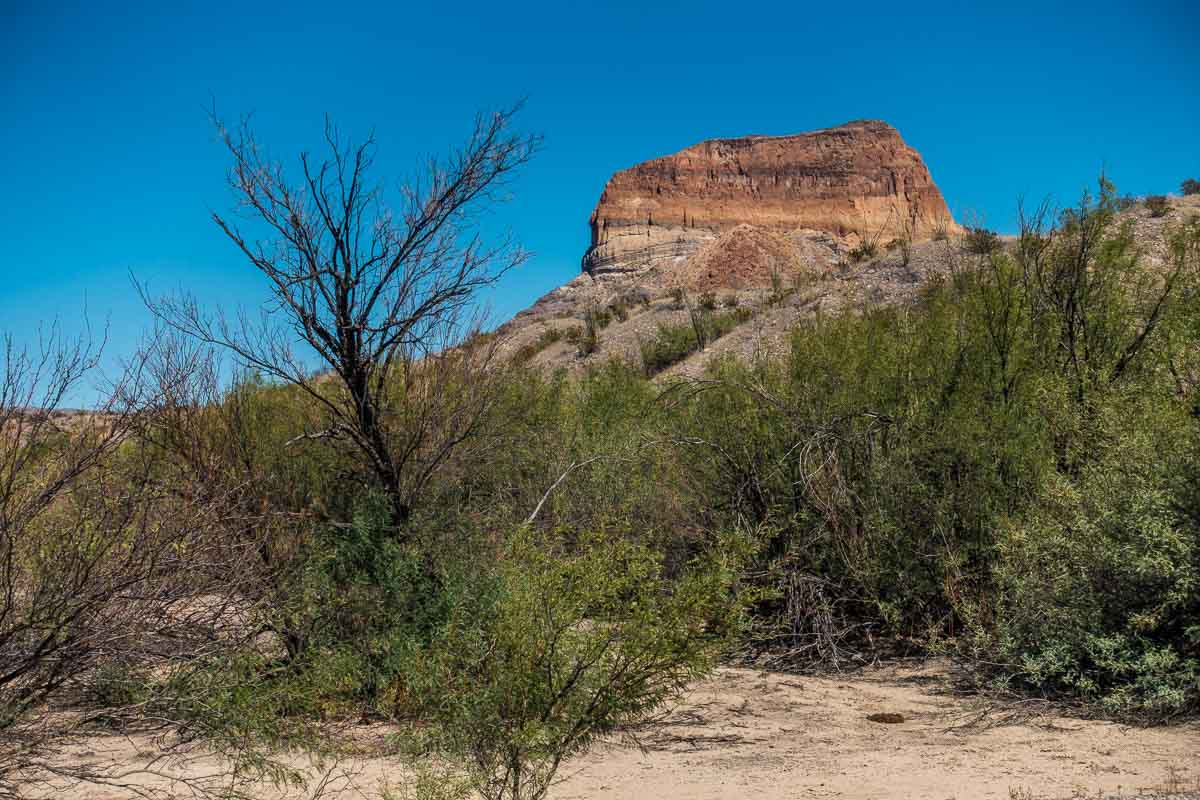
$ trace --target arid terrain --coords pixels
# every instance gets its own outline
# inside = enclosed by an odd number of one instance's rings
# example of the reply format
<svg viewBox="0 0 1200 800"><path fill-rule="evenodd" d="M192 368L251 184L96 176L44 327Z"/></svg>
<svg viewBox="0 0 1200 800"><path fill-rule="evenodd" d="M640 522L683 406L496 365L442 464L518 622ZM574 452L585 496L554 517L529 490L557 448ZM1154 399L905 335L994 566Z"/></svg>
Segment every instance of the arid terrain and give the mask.
<svg viewBox="0 0 1200 800"><path fill-rule="evenodd" d="M738 317L729 331L660 371L663 377L700 375L711 360L727 353L745 359L780 354L798 319L885 304L911 303L932 277L965 264L964 240L967 230L954 219L921 156L890 126L880 121L858 121L834 128L793 136L711 140L616 173L607 184L590 217L591 245L583 256L581 273L502 325L503 350L539 367L579 372L614 358L640 365L642 345L655 339L663 327L687 325L696 309ZM1200 198L1172 197L1163 215L1155 216L1141 203L1130 200L1122 213L1148 251L1147 261L1160 260L1164 231L1200 211ZM592 318L595 342L579 346ZM1046 222L1054 222L1055 209L1049 209ZM1069 207L1075 198L1059 198Z"/></svg>
<svg viewBox="0 0 1200 800"><path fill-rule="evenodd" d="M875 318L862 312L876 306L906 306L919 316L923 298L967 284L971 271L1000 270L1006 260L995 256L1006 248L1010 255L1036 241L1051 242L1038 228L1027 228L1019 243L979 225L962 226L955 221L919 154L905 144L896 131L882 122L858 121L836 128L791 136L711 140L618 172L609 182L591 216L592 242L582 259L582 272L491 333L472 336L460 351L469 354L475 343L522 369L584 375L613 359L632 366L624 372L654 396L673 378L700 378L713 360L727 356L745 365L766 358L783 364L791 347L801 351L807 339L793 337L798 328L819 335L819 326L802 327L807 319L845 314L845 321L871 323ZM1189 654L1177 660L1191 670L1169 685L1164 678L1155 701L1173 700L1153 705L1156 720L1190 714L1186 721L1142 728L1072 712L1075 707L1026 696L1001 698L972 691L948 663L940 660L891 662L842 673L796 674L725 665L711 673L690 670L673 675L710 674L667 708L563 764L548 797L558 800L668 798L672 800L733 800L737 798L907 798L1045 800L1073 798L1200 798L1200 723L1182 699L1194 690L1194 660ZM304 787L282 788L276 780L235 787L245 793L225 792L233 771L230 759L178 741L191 722L154 728L157 719L133 717L121 736L102 732L122 729L114 717L98 714L62 736L47 762L34 761L24 769L37 789L27 796L43 798L71 797L115 800L119 798L234 797L351 800L451 800L464 794L414 788L414 764L401 753L396 731L377 720L419 720L420 728L438 723L432 718L398 713L396 695L378 696L362 708L336 704L307 706L316 727L331 725L336 735L329 739L348 751L338 762L311 768L297 749L285 750L294 768L319 776ZM776 499L781 531L805 513L829 515L827 538L838 540L837 559L845 559L851 573L858 569L857 559L878 558L874 551L853 549L867 530L889 549L900 531L923 531L943 518L901 518L901 512L915 505L910 495L892 497L879 490L900 519L896 526L870 530L877 518L864 515L857 526L840 527L843 509L828 498L853 495L851 480L867 480L856 473L828 478L830 489L812 478L841 456L831 448L817 469L805 462L806 440L792 439L777 465L759 468L758 457L774 440L746 441L746 472L724 448L716 486L728 492L722 468L737 474L731 501L720 501L716 490L689 502L703 511L691 523L698 531L713 523L705 516L736 508L740 526L747 496L760 502L763 521L771 517L766 486L788 467L785 501ZM1143 200L1113 195L1102 180L1103 207L1085 199L1079 210L1062 218L1109 226L1130 249L1127 262L1145 268L1146 281L1120 285L1121 290L1166 284L1142 328L1130 322L1131 341L1113 367L1098 371L1116 381L1161 321L1174 281L1183 275L1184 250L1169 244L1172 234L1200 212L1200 195ZM564 514L573 500L566 491L587 487L583 466L605 463L610 443L598 439L597 450L579 451L568 464L533 464L530 483L507 485L496 493L520 511L515 528L528 531L547 501L563 503L563 509L545 509L544 523L557 513L576 526L597 508L620 507L641 485L623 488L620 475L598 476L591 496L581 495L577 516ZM504 708L471 730L528 741L549 740L551 733L526 734L557 712L564 687L543 695L553 699L543 714L510 683L500 683L490 697ZM822 592L830 562L816 562L811 575L797 567L817 539L795 539L784 565L803 579L788 585L790 635L800 635L807 613L829 613ZM650 587L640 603L625 593L614 594L615 616L633 607L646 624L661 626L654 634L626 639L607 633L607 646L628 640L639 659L684 627L669 613L645 613L663 598L689 597ZM306 479L284 469L298 459L292 444L329 438L349 424L373 417L356 411L344 415L341 429L293 431L278 445L283 456L267 470L270 481L279 481L281 496ZM644 522L650 528L683 527L689 495L680 493L677 506L656 506L667 473L651 462L629 470L647 469L649 492L639 501L660 516ZM931 452L914 461L940 480L944 473L964 482L970 469L987 472L973 463L981 446L973 431L950 467L939 466L948 446L916 441ZM521 641L512 645L515 651L557 655L565 631L591 632L593 604L579 603L580 621L556 624L549 644ZM443 360L463 374L447 372L448 384L430 383L429 398L441 398L445 386L472 386L494 377L483 358L478 372L471 372L473 361ZM114 697L130 696L126 710L140 708L138 697L147 672L122 673L107 685ZM916 601L908 598L910 574L902 570L896 577L900 600L849 596L867 606L877 603L900 615ZM578 675L578 671L608 664L613 655L602 648L582 666L556 670L554 663L527 670L535 676ZM48 433L67 435L92 417L52 410L45 415ZM1061 541L1029 554L1029 560L1012 567L1012 574L1024 574L1034 564L1053 563L1066 546ZM521 777L520 748L490 762L481 759L487 770ZM396 473L386 473L394 500L387 513L404 520L411 511ZM530 418L528 458L543 458L546 445L544 420ZM1172 397L1185 395L1195 372L1184 357L1180 371L1171 360ZM340 576L345 553L356 553L357 540L334 538L329 576ZM958 490L957 483L937 483L924 472L915 473L934 504ZM28 449L30 436L18 426L33 418L25 402L15 408L10 434L16 444ZM478 469L481 486L503 470L522 471L502 464L465 459L463 472ZM560 582L551 583L529 608L544 608L577 579L572 571ZM722 408L712 427L716 436L727 435L743 415L740 404L732 411ZM45 705L39 722L49 724L82 718L74 708ZM299 700L272 698L261 724L268 728ZM934 595L959 580L957 555L950 553L954 574L931 573ZM360 616L375 623L394 620L395 608L364 604ZM372 573L380 560L396 557L372 550L357 554L355 565ZM951 542L938 543L932 555L922 540L911 545L923 564L941 557L941 546L951 551ZM834 417L808 443L833 441L843 419ZM378 530L365 528L360 541L379 544L399 528L389 526ZM578 575L591 575L621 562L613 558L582 563ZM463 761L477 758L496 742L473 743L457 752ZM1094 571L1104 576L1131 557L1125 544L1119 555ZM446 453L468 434L449 442L427 467L426 477L436 474ZM339 645L359 644L367 628L346 627ZM414 376L426 369L436 378L440 361L412 359ZM265 481L254 464L234 493L240 497L244 487ZM560 754L579 752L583 735L543 760L557 765ZM899 460L862 470L872 478L908 464ZM709 670L727 645L715 640L701 664ZM455 706L459 698L427 700L422 712ZM942 410L958 389L958 376L937 397ZM1012 603L1023 611L1036 604L1038 588ZM1186 559L1171 549L1153 563L1172 566ZM540 572L507 576L523 591ZM356 515L354 523L335 523L336 531L353 530L373 523ZM462 409L447 411L434 405L429 419L454 418ZM1060 220L1058 209L1045 208L1041 220L1051 227ZM1086 584L1070 599L1091 598L1103 593ZM468 673L461 683L470 690L489 677ZM690 475L704 474L697 464L681 460L677 467ZM962 349L955 364L980 358L979 351ZM523 634L541 631L524 618L513 629ZM443 672L424 689L431 692L450 683ZM1109 295L1112 318L1130 312ZM464 668L452 660L461 645L446 644L446 663ZM1077 273L1063 271L1055 277L1089 275L1088 255ZM1161 450L1148 450L1142 461L1153 464L1161 460ZM997 395L1007 400L1018 379L1014 376ZM941 429L948 414L940 409L929 424ZM799 593L814 577L821 579L815 594ZM189 464L195 448L185 440L180 453ZM342 600L344 592L331 582L326 597ZM781 435L794 436L792 419L785 425L776 420ZM581 483L552 496L568 476ZM582 718L585 726L598 701L591 697ZM629 406L630 419L642 420L644 407ZM513 797L542 797L524 785ZM388 662L399 687L404 667ZM513 723L513 707L534 722ZM549 440L569 453L579 434L572 434L571 444ZM1119 516L1112 529L1122 534L1129 526ZM855 416L892 419L871 409ZM1131 583L1128 597L1141 599L1139 584ZM713 603L734 593L724 587L715 593ZM691 436L667 441L694 444L703 440ZM964 516L963 530L973 530L978 521ZM212 692L201 689L199 704L209 704ZM633 507L630 512L640 525L644 509ZM836 380L847 386L855 375L842 373ZM213 631L229 620L216 613ZM1032 326L1021 335L1041 335L1041 327ZM610 720L629 720L638 714L615 714ZM1140 407L1122 415L1130 420L1142 413ZM607 419L597 426L590 417L585 428L610 426ZM109 695L80 693L91 702ZM237 709L230 716L239 721L250 718ZM1171 666L1177 665L1157 651L1154 657ZM1159 662L1148 658L1138 664L1149 669ZM851 433L839 434L841 443L855 441ZM552 413L576 412L566 403ZM835 374L841 361L821 368ZM1185 578L1178 578L1183 595L1189 590ZM993 659L990 665L1026 663ZM595 730L611 730L611 723L595 724ZM1001 347L1007 375L1009 351ZM413 433L417 449L425 433ZM259 644L252 644L256 657L264 655ZM860 368L878 357L874 349ZM291 748L298 739L278 738ZM162 739L138 732L154 729ZM302 307L298 318L312 323ZM680 685L675 677L664 694ZM60 777L66 770L79 783ZM176 632L167 614L168 633ZM743 491L753 483L757 495ZM598 531L613 523L602 519ZM1023 418L1039 418L1036 409ZM846 451L849 464L857 451ZM1006 519L986 523L1000 527ZM473 560L467 573L478 570ZM964 280L943 281L949 275ZM640 714L648 705L634 706Z"/></svg>
<svg viewBox="0 0 1200 800"><path fill-rule="evenodd" d="M876 667L842 675L806 676L726 667L696 687L677 705L622 738L603 745L565 767L563 781L550 794L556 800L640 800L644 798L708 800L811 798L985 800L989 798L1158 797L1200 797L1200 726L1194 723L1145 728L1064 716L1061 709L1034 701L1001 703L958 692L945 664L936 661ZM381 753L389 749L385 730L362 729L361 739L377 752L343 764L325 796L337 800L376 798L387 783L403 798L403 760ZM75 757L114 758L135 769L140 746L136 738L94 738ZM158 764L161 774L134 777L143 788L168 788L167 774L202 775L217 764L201 758L183 766ZM90 787L43 795L108 799L128 796L128 792Z"/></svg>

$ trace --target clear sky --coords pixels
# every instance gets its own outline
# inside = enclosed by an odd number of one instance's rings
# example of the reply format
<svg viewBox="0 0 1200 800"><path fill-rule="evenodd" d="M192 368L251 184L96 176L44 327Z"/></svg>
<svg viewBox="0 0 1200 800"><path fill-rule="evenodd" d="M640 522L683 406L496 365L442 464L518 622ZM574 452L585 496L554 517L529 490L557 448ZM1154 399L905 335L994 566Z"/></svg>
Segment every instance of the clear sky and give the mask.
<svg viewBox="0 0 1200 800"><path fill-rule="evenodd" d="M253 110L260 136L284 159L318 146L326 112L350 134L377 131L380 176L400 178L423 154L438 152L466 135L475 110L529 97L520 124L545 136L546 148L515 185L515 197L489 223L510 228L537 255L489 298L496 315L504 318L575 275L588 238L587 218L608 176L616 170L711 137L800 132L862 118L884 118L922 153L957 216L971 210L1002 231L1012 230L1017 196L1071 201L1105 167L1124 193L1174 192L1183 177L1200 176L1200 12L1194 0L1055 2L824 2L384 3L65 3L0 1L0 328L22 336L55 317L71 330L85 307L95 323L109 322L112 353L127 351L149 322L127 278L131 271L161 291L183 285L211 303L257 307L264 287L208 218L209 209L229 209L222 154L204 113L211 100L230 118Z"/></svg>

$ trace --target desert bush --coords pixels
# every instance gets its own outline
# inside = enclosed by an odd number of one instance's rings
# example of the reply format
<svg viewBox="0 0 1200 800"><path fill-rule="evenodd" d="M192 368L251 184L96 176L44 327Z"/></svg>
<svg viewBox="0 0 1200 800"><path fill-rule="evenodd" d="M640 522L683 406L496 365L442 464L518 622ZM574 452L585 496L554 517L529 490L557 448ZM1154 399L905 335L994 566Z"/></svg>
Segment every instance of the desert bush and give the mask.
<svg viewBox="0 0 1200 800"><path fill-rule="evenodd" d="M629 307L623 302L619 300L610 304L609 309L612 315L620 322L624 322L628 320L629 314Z"/></svg>
<svg viewBox="0 0 1200 800"><path fill-rule="evenodd" d="M849 251L849 258L854 264L873 259L878 255L878 245L873 241L864 241L857 246Z"/></svg>
<svg viewBox="0 0 1200 800"><path fill-rule="evenodd" d="M774 306L783 303L794 291L794 287L786 287L783 274L776 269L772 269L770 276L770 291L767 298L768 305Z"/></svg>
<svg viewBox="0 0 1200 800"><path fill-rule="evenodd" d="M725 296L722 302L723 307L731 309L737 308L739 304L739 300L737 294L730 293Z"/></svg>
<svg viewBox="0 0 1200 800"><path fill-rule="evenodd" d="M979 632L987 659L1006 665L1002 675L1007 685L1024 684L1048 694L1067 694L1099 703L1110 713L1161 719L1200 707L1200 654L1194 637L1200 630L1200 608L1194 588L1200 578L1200 530L1178 518L1169 488L1188 453L1178 442L1188 438L1190 424L1182 410L1132 397L1104 407L1093 434L1106 443L1074 476L1052 473L1033 507L1002 526L996 568L997 592L988 610L989 624ZM1128 414L1141 414L1150 424L1129 425Z"/></svg>
<svg viewBox="0 0 1200 800"><path fill-rule="evenodd" d="M1180 191L1183 196L1188 196L1200 194L1200 180L1190 178L1182 181Z"/></svg>
<svg viewBox="0 0 1200 800"><path fill-rule="evenodd" d="M623 725L639 722L709 669L736 629L741 614L734 589L743 546L723 547L694 562L682 576L667 578L660 553L621 534L541 535L520 529L511 535L494 571L461 588L448 619L427 647L412 651L404 672L402 711L421 725L413 731L420 751L441 753L462 764L475 787L488 800L542 798L562 762Z"/></svg>
<svg viewBox="0 0 1200 800"><path fill-rule="evenodd" d="M583 357L593 354L599 349L599 331L605 327L612 318L606 314L601 315L593 309L588 311L584 317L584 323L575 342L578 354Z"/></svg>
<svg viewBox="0 0 1200 800"><path fill-rule="evenodd" d="M1158 218L1165 216L1170 211L1170 205L1167 197L1160 195L1154 195L1145 197L1144 204L1150 213L1151 217Z"/></svg>
<svg viewBox="0 0 1200 800"><path fill-rule="evenodd" d="M714 311L717 307L717 299L714 293L710 291L706 291L699 296L697 303L698 307L706 311Z"/></svg>
<svg viewBox="0 0 1200 800"><path fill-rule="evenodd" d="M234 512L238 502L218 480L198 480L199 471L175 473L165 467L158 441L163 416L205 363L192 357L163 362L142 351L92 413L56 414L64 399L95 374L100 353L87 340L67 341L55 331L43 338L37 350L22 350L5 338L0 353L0 641L0 795L27 796L27 790L112 784L123 777L158 770L184 741L196 742L198 755L225 755L225 766L195 777L180 775L177 787L197 797L234 793L256 778L281 782L294 778L271 756L289 724L264 718L251 725L233 725L189 679L212 665L253 652L258 596L269 572L258 557L267 539ZM70 758L70 749L98 726L121 732L135 729L153 738L138 763ZM191 454L196 463L220 470L201 453ZM205 417L209 410L192 405L190 417Z"/></svg>
<svg viewBox="0 0 1200 800"><path fill-rule="evenodd" d="M735 308L727 311L714 313L699 309L693 310L690 322L679 324L660 324L654 337L640 342L640 352L643 371L646 376L650 377L683 360L753 317L753 311L747 308Z"/></svg>
<svg viewBox="0 0 1200 800"><path fill-rule="evenodd" d="M526 363L539 353L561 340L564 335L562 329L555 327L547 327L540 333L536 339L524 345L515 352L514 359L519 363Z"/></svg>
<svg viewBox="0 0 1200 800"><path fill-rule="evenodd" d="M999 237L994 231L981 227L973 227L968 230L964 238L963 247L966 252L975 255L985 256L993 253L1000 249L1001 245Z"/></svg>
<svg viewBox="0 0 1200 800"><path fill-rule="evenodd" d="M614 316L610 308L593 307L586 312L586 318L590 319L593 326L598 330L603 330L611 323Z"/></svg>
<svg viewBox="0 0 1200 800"><path fill-rule="evenodd" d="M1180 599L1190 581L1191 529L1169 509L1189 496L1174 486L1195 431L1189 417L1193 394L1173 387L1192 331L1200 233L1184 228L1169 242L1162 272L1140 263L1131 228L1118 220L1115 191L1104 183L1098 198L1088 198L1056 227L1027 223L1014 248L927 287L917 307L872 309L860 315L802 320L786 363L718 363L679 423L678 439L696 443L691 469L728 511L770 530L761 574L773 593L757 608L753 645L787 658L855 659L870 639L916 645L983 629L970 654L1024 685L1088 696L1121 713L1173 713L1196 706L1188 685L1196 649L1183 632L1195 624ZM1076 537L1078 558L1057 595L1040 579L1022 583L1037 558L1053 576L1061 537ZM1142 576L1122 588L1110 560L1145 553L1125 568ZM1055 516L1065 500L1094 492L1110 495L1109 511L1097 500L1072 500L1077 517ZM1103 490L1090 482L1116 466L1118 451L1127 455L1129 477L1105 479ZM1119 643L1120 657L1091 658L1101 643ZM1161 628L1144 614L1147 608L1165 609ZM1052 601L1074 610L1055 616L1041 606ZM1062 622L1070 612L1081 624L1071 632ZM1075 532L1085 525L1098 532L1093 538ZM1154 398L1136 409L1129 398ZM1153 637L1136 641L1137 625ZM1158 506L1134 500L1140 492Z"/></svg>
<svg viewBox="0 0 1200 800"><path fill-rule="evenodd" d="M1117 211L1129 211L1136 208L1139 204L1138 198L1131 194L1127 194L1119 197L1115 198L1114 207Z"/></svg>
<svg viewBox="0 0 1200 800"><path fill-rule="evenodd" d="M689 324L660 324L653 338L640 342L640 353L643 370L648 377L653 375L684 359L699 347L693 326Z"/></svg>
<svg viewBox="0 0 1200 800"><path fill-rule="evenodd" d="M950 222L949 218L943 217L939 217L934 223L931 235L932 241L947 241L949 238L949 232Z"/></svg>

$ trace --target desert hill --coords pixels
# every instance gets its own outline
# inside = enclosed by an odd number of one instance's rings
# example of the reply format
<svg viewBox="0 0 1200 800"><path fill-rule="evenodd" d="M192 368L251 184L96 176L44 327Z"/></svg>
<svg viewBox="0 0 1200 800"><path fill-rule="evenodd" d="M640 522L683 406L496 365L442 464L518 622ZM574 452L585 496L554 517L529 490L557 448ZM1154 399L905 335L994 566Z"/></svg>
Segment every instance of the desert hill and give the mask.
<svg viewBox="0 0 1200 800"><path fill-rule="evenodd" d="M782 351L795 322L807 315L912 301L931 276L952 270L967 257L967 230L954 221L922 158L886 122L860 121L821 131L790 136L712 140L616 173L608 182L590 218L592 237L578 276L544 296L501 328L509 355L548 369L582 370L616 357L639 365L664 337L682 338L701 314L717 327L706 340L653 359L650 373L697 375L715 357L730 352L745 358ZM1162 243L1163 227L1200 210L1197 197L1171 198L1169 212L1157 218L1142 204L1130 203L1123 214L1134 224L1139 241Z"/></svg>

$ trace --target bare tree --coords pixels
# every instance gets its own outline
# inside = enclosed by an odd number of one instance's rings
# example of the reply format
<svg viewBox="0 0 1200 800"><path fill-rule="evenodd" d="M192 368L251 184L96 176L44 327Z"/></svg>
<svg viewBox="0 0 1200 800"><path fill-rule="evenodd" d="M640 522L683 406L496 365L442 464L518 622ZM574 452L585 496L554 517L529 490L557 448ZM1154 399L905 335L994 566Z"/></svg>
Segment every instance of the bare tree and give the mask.
<svg viewBox="0 0 1200 800"><path fill-rule="evenodd" d="M215 222L271 286L275 302L257 318L206 313L191 296L153 300L142 290L149 307L172 327L204 342L230 349L240 361L272 379L300 387L325 409L328 424L308 436L349 441L362 454L374 480L391 498L396 525L404 525L422 489L457 447L477 434L493 395L485 389L495 347L484 343L474 311L480 292L528 257L509 237L485 244L479 226L481 215L502 199L513 175L538 149L541 138L509 132L515 108L478 116L469 139L443 159L430 159L390 206L380 186L371 180L375 154L374 137L354 145L326 122L327 155L319 160L302 153L296 181L264 153L245 120L233 131L214 120L233 161L228 180L243 212L258 224L264 235L253 238L230 218L214 213ZM323 367L314 376L310 353Z"/></svg>

